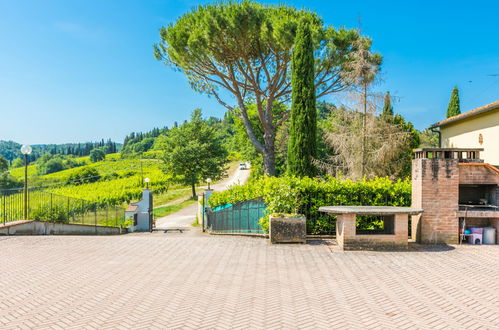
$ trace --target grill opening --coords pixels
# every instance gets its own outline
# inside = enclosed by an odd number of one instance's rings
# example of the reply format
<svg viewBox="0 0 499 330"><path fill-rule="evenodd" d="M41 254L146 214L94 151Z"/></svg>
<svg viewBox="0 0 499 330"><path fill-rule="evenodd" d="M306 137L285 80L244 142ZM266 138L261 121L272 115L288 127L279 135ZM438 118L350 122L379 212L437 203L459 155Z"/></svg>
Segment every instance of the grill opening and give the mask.
<svg viewBox="0 0 499 330"><path fill-rule="evenodd" d="M485 207L483 208L498 206L499 190L498 185L487 185L470 184L466 185L459 185L459 200L460 208L465 208L466 206L481 207Z"/></svg>

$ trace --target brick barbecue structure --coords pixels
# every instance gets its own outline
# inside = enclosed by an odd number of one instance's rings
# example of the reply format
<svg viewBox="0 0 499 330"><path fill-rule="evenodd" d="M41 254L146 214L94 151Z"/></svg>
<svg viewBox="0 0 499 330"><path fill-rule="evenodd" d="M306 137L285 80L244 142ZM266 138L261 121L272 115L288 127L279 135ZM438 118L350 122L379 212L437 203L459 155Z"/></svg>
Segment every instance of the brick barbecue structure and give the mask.
<svg viewBox="0 0 499 330"><path fill-rule="evenodd" d="M484 149L432 148L416 149L412 169L412 206L423 209L424 213L412 217L412 238L419 243L427 244L432 243L457 244L459 240L459 233L460 223L466 220L466 225L483 227L490 226L495 227L499 233L499 170L495 167L480 160L480 152Z"/></svg>

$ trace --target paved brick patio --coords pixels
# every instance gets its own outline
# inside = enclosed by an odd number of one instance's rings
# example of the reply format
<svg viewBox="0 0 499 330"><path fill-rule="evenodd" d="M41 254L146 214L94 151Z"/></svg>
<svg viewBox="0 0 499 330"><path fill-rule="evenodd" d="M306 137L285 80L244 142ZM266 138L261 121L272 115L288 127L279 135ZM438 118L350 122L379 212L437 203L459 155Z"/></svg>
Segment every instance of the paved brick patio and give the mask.
<svg viewBox="0 0 499 330"><path fill-rule="evenodd" d="M192 235L188 233L155 233L108 237L71 237L65 236L0 237L0 328L193 328L455 328L499 328L499 246L463 246L445 250L431 249L406 252L339 252L328 242L316 242L306 245L286 245L270 246L265 239Z"/></svg>

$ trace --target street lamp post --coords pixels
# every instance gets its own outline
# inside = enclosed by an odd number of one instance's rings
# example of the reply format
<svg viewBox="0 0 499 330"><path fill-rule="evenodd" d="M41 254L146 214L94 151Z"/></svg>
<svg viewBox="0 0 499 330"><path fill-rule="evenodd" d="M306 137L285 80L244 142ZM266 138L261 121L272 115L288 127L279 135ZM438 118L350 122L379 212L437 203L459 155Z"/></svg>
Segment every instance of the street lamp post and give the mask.
<svg viewBox="0 0 499 330"><path fill-rule="evenodd" d="M145 178L144 180L146 184L146 189L149 189L148 184L149 186L150 178L146 177L148 178Z"/></svg>
<svg viewBox="0 0 499 330"><path fill-rule="evenodd" d="M28 145L24 145L20 148L21 152L24 156L25 168L24 191L24 220L28 220L28 156L32 151L32 147Z"/></svg>
<svg viewBox="0 0 499 330"><path fill-rule="evenodd" d="M207 184L208 182L208 190L210 190L210 185L212 181L211 177L210 179L209 177L208 179L206 179Z"/></svg>

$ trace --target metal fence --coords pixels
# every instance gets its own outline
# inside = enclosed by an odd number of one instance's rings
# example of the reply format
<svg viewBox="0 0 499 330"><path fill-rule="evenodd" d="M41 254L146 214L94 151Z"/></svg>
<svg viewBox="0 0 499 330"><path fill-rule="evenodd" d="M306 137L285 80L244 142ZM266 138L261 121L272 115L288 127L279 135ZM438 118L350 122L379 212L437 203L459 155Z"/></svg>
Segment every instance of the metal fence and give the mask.
<svg viewBox="0 0 499 330"><path fill-rule="evenodd" d="M207 229L214 233L264 233L259 224L259 219L264 216L266 206L261 199L255 199L232 205L228 205L222 208L212 210L208 208L206 213L207 215L207 221L206 225Z"/></svg>
<svg viewBox="0 0 499 330"><path fill-rule="evenodd" d="M27 210L27 219L25 215L24 189L7 189L5 190L0 190L0 223L5 223L18 220L35 220L74 224L108 226L118 227L124 222L124 208L112 205L103 205L98 203L85 200L56 194L40 190L31 189L28 191Z"/></svg>

